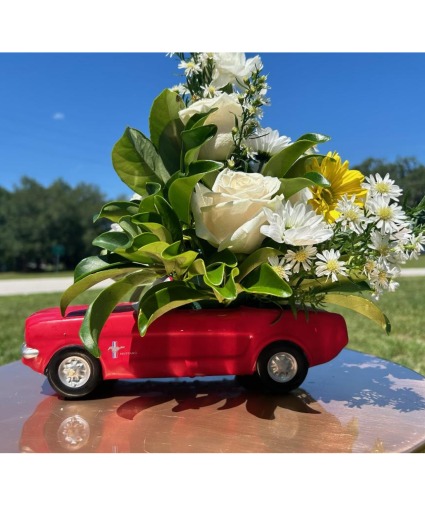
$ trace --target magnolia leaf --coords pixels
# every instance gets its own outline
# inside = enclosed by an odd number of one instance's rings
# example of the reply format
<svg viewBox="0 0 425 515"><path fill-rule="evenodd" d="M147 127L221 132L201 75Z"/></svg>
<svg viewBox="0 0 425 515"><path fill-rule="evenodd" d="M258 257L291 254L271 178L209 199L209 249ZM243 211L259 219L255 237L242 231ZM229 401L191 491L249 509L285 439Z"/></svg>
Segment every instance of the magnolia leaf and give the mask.
<svg viewBox="0 0 425 515"><path fill-rule="evenodd" d="M124 232L114 231L108 231L97 236L93 241L93 245L97 246L115 253L119 249L123 250L131 246L132 238L128 234Z"/></svg>
<svg viewBox="0 0 425 515"><path fill-rule="evenodd" d="M218 301L221 303L225 301L232 301L236 299L238 294L238 290L237 286L235 282L235 278L239 272L238 268L233 268L230 272L228 279L222 287L220 285L226 277L223 273L222 281L216 285L209 280L211 275L208 272L204 277L205 284L211 287ZM222 268L223 272L224 272L225 265L223 263ZM215 278L218 279L218 276Z"/></svg>
<svg viewBox="0 0 425 515"><path fill-rule="evenodd" d="M150 324L165 313L178 307L198 301L210 299L212 298L209 293L196 290L190 287L184 281L171 281L156 285L149 289L140 301L139 306L138 326L140 334L144 336Z"/></svg>
<svg viewBox="0 0 425 515"><path fill-rule="evenodd" d="M227 266L233 268L238 265L238 261L234 253L228 249L225 249L221 251L214 253L208 260L207 264L209 265L217 263L223 263Z"/></svg>
<svg viewBox="0 0 425 515"><path fill-rule="evenodd" d="M212 170L209 172L205 172L176 179L172 182L168 192L168 198L176 214L181 221L189 225L191 220L191 212L190 208L191 202L191 198L195 185L209 173L216 171L217 170Z"/></svg>
<svg viewBox="0 0 425 515"><path fill-rule="evenodd" d="M138 225L142 230L150 232L154 234L160 241L164 241L171 244L173 242L172 238L168 229L163 225L159 223L151 222L147 222L145 223L138 223Z"/></svg>
<svg viewBox="0 0 425 515"><path fill-rule="evenodd" d="M113 222L117 222L124 216L134 215L134 214L138 213L139 208L138 204L132 202L120 201L110 202L104 205L101 210L99 214L94 217L93 222L95 222L101 218L106 218Z"/></svg>
<svg viewBox="0 0 425 515"><path fill-rule="evenodd" d="M185 126L185 130L188 130L202 126L208 117L209 115L218 110L218 108L213 108L206 112L200 113L196 113L190 117Z"/></svg>
<svg viewBox="0 0 425 515"><path fill-rule="evenodd" d="M169 122L163 131L160 137L159 142L158 152L161 157L164 164L169 173L172 174L176 173L180 168L180 161L182 144L181 133L184 129L184 125L178 118Z"/></svg>
<svg viewBox="0 0 425 515"><path fill-rule="evenodd" d="M188 171L188 176L196 175L203 173L203 174L211 172L216 172L220 170L224 167L223 163L217 161L209 160L199 160L193 162L189 164Z"/></svg>
<svg viewBox="0 0 425 515"><path fill-rule="evenodd" d="M98 346L98 342L101 331L108 318L115 307L127 294L136 287L151 283L157 278L157 273L149 269L134 272L127 275L122 279L101 291L95 299L89 306L80 329L80 337L87 349L96 357L100 357L100 352Z"/></svg>
<svg viewBox="0 0 425 515"><path fill-rule="evenodd" d="M320 164L325 156L321 154L316 154L312 155L306 155L301 157L293 164L285 175L285 178L291 178L300 177L304 176L307 172L320 172Z"/></svg>
<svg viewBox="0 0 425 515"><path fill-rule="evenodd" d="M288 198L297 193L303 189L307 187L321 186L322 187L329 187L330 183L320 174L311 172L304 177L290 178L284 178L280 179L281 185L279 192L284 194L285 198Z"/></svg>
<svg viewBox="0 0 425 515"><path fill-rule="evenodd" d="M273 156L271 158L264 166L261 173L264 175L272 176L280 178L284 177L293 164L308 150L317 144L328 141L330 138L326 136L318 134L305 134Z"/></svg>
<svg viewBox="0 0 425 515"><path fill-rule="evenodd" d="M377 324L386 331L390 335L391 327L390 321L377 305L363 297L352 295L348 295L333 293L328 293L325 298L325 302L347 308L360 314L368 318Z"/></svg>
<svg viewBox="0 0 425 515"><path fill-rule="evenodd" d="M180 252L180 242L175 242L162 251L161 255L166 269L168 273L176 273L180 275L184 274L189 267L194 261L197 258L198 254L197 252L190 250L184 252Z"/></svg>
<svg viewBox="0 0 425 515"><path fill-rule="evenodd" d="M121 138L115 145L112 152L112 159L113 165L120 179L134 191L144 196L147 192L146 185L149 182L165 184L168 180L170 176L154 146L149 139L136 129L131 128L127 128Z"/></svg>
<svg viewBox="0 0 425 515"><path fill-rule="evenodd" d="M160 137L169 123L175 120L179 120L179 111L185 108L185 105L178 93L174 92L169 89L164 89L160 95L155 98L150 111L149 120L150 137L153 144L159 149Z"/></svg>
<svg viewBox="0 0 425 515"><path fill-rule="evenodd" d="M162 219L158 212L140 212L133 216L132 217L132 221L137 224L154 223L160 224L162 221Z"/></svg>
<svg viewBox="0 0 425 515"><path fill-rule="evenodd" d="M225 271L226 265L223 263L219 264L212 266L208 267L205 274L205 282L210 285L216 286L220 286L222 284L225 277Z"/></svg>
<svg viewBox="0 0 425 515"><path fill-rule="evenodd" d="M119 256L111 255L107 255L103 256L92 256L85 258L78 263L74 270L74 282L80 281L85 277L91 274L105 270L115 268L117 267L120 268L127 266L129 264L128 261Z"/></svg>
<svg viewBox="0 0 425 515"><path fill-rule="evenodd" d="M237 278L239 282L247 275L253 270L262 264L268 262L269 257L279 256L282 252L276 249L269 247L265 247L256 250L245 259L239 266L240 271Z"/></svg>
<svg viewBox="0 0 425 515"><path fill-rule="evenodd" d="M332 292L335 293L359 293L363 291L372 291L370 286L365 280L355 280L351 278L341 276L337 282L330 282L323 278L319 278L310 280L305 280L297 286L301 289L309 289L312 294Z"/></svg>
<svg viewBox="0 0 425 515"><path fill-rule="evenodd" d="M64 317L66 309L73 300L79 295L93 286L107 279L113 279L135 271L137 265L133 265L132 267L120 268L112 268L96 272L93 273L76 282L66 289L62 295L60 301L60 307L62 315Z"/></svg>
<svg viewBox="0 0 425 515"><path fill-rule="evenodd" d="M282 298L287 298L292 295L292 291L288 283L285 282L273 269L269 264L263 263L247 275L240 283L244 291L251 293L257 294L270 295Z"/></svg>
<svg viewBox="0 0 425 515"><path fill-rule="evenodd" d="M171 237L173 241L178 241L182 239L182 231L180 223L177 214L166 200L159 196L154 197L154 205L158 212L161 216L163 225L170 231Z"/></svg>
<svg viewBox="0 0 425 515"><path fill-rule="evenodd" d="M209 125L201 126L186 130L181 133L183 144L182 152L181 169L186 170L190 163L197 160L200 148L203 144L212 139L217 134L217 125Z"/></svg>

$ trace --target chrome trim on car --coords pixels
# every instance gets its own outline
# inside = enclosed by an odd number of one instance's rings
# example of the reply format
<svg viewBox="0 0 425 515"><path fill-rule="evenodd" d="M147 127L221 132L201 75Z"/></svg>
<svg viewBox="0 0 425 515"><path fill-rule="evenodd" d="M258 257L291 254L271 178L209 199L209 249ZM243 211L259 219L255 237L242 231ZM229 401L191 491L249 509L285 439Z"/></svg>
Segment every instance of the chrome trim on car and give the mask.
<svg viewBox="0 0 425 515"><path fill-rule="evenodd" d="M39 353L39 350L33 348L27 347L26 343L23 343L21 349L23 359L24 358L28 359L32 359L38 357Z"/></svg>

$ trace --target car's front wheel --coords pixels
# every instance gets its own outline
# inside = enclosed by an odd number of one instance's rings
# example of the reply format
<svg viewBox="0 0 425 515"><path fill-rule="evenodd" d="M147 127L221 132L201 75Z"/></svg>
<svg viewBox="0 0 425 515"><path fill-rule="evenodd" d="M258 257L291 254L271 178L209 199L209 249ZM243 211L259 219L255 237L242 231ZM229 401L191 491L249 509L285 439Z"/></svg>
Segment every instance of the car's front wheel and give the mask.
<svg viewBox="0 0 425 515"><path fill-rule="evenodd" d="M277 342L268 346L261 352L257 361L257 372L265 387L270 390L277 393L287 393L301 385L307 375L308 369L308 362L303 352L298 347L291 343L287 342Z"/></svg>
<svg viewBox="0 0 425 515"><path fill-rule="evenodd" d="M46 374L50 384L55 391L66 398L78 398L86 396L94 390L102 382L102 372L100 362L86 351L78 348L62 350L54 355L47 368Z"/></svg>

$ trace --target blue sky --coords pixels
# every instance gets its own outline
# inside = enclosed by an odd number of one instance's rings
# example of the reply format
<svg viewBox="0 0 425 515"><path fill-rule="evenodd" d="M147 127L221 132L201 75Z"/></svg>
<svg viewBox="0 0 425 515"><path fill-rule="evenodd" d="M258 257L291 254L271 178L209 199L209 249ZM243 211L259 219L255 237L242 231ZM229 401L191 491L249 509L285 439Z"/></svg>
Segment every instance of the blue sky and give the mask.
<svg viewBox="0 0 425 515"><path fill-rule="evenodd" d="M2 52L0 57L0 186L12 190L26 174L46 186L59 177L72 185L82 182L97 184L109 200L120 194L129 195L129 191L116 175L111 163L111 149L128 125L134 127L148 135L148 116L152 101L164 88L172 86L181 80L176 60L158 52L128 53L97 53L79 52L36 53ZM318 132L331 136L331 142L321 146L320 151L336 150L354 166L369 156L391 161L399 157L413 156L425 164L425 53L353 52L338 53L260 52L269 81L271 106L264 109L263 126L269 126L294 139L307 132Z"/></svg>

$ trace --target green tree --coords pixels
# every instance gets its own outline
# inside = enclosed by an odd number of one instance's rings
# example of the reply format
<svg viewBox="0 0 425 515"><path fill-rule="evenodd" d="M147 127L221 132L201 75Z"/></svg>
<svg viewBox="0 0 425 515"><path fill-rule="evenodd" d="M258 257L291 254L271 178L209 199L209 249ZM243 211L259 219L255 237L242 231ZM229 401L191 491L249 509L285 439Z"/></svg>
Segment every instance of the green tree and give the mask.
<svg viewBox="0 0 425 515"><path fill-rule="evenodd" d="M12 193L0 188L0 269L18 270L39 269L44 265L53 265L59 257L66 269L72 269L84 256L97 252L90 244L95 236L106 229L104 221L93 224L93 217L106 201L103 195L96 186L82 183L73 188L61 179L54 182L48 187L44 187L31 178L24 177ZM58 249L63 250L63 254L58 255Z"/></svg>
<svg viewBox="0 0 425 515"><path fill-rule="evenodd" d="M379 173L382 177L388 173L398 186L403 189L403 197L401 201L403 203L405 202L411 206L417 205L425 195L425 166L419 163L415 157L405 157L401 158L397 158L395 162L388 162L382 159L369 158L352 168L360 170L365 175L374 174Z"/></svg>

